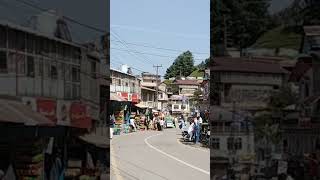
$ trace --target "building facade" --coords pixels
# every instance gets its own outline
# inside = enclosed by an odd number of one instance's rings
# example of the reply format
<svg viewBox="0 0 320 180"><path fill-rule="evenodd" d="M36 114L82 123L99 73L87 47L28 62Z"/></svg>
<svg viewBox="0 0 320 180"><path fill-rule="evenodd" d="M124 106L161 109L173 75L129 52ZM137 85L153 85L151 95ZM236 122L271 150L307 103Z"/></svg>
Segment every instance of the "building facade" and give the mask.
<svg viewBox="0 0 320 180"><path fill-rule="evenodd" d="M224 58L215 58L210 74L212 83L210 87L211 104L220 106L231 109L234 102L237 104L237 108L248 110L256 110L265 108L268 102L270 94L280 88L283 84L288 73L278 64L280 63L263 61L259 59L241 58L230 58L226 57Z"/></svg>
<svg viewBox="0 0 320 180"><path fill-rule="evenodd" d="M58 125L72 126L86 128L91 126L91 120L98 120L100 108L99 89L99 79L101 58L99 55L94 56L90 55L89 50L84 46L73 43L69 41L58 38L53 35L43 34L28 28L9 23L0 24L0 83L5 85L0 87L0 94L7 96L15 96L21 98L22 102L31 106L33 110L39 112ZM69 113L74 114L80 113L80 111L85 112L80 116L68 116Z"/></svg>
<svg viewBox="0 0 320 180"><path fill-rule="evenodd" d="M110 73L112 82L110 86L110 93L121 97L128 101L132 102L137 103L140 101L141 97L141 80L137 77L131 74L119 70L113 69L111 69Z"/></svg>

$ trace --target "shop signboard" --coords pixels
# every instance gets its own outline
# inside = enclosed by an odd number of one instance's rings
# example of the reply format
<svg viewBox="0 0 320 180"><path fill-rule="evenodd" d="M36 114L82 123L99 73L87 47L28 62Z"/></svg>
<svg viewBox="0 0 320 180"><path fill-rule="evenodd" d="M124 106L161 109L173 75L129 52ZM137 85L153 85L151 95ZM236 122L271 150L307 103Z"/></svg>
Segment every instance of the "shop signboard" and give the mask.
<svg viewBox="0 0 320 180"><path fill-rule="evenodd" d="M84 104L80 102L73 102L72 104L71 102L69 114L70 116L70 122L72 127L83 128L90 128L92 124L91 123L91 118L87 116L87 106Z"/></svg>
<svg viewBox="0 0 320 180"><path fill-rule="evenodd" d="M51 121L55 123L57 123L57 108L56 101L51 99L39 98L36 100L37 108L37 112L38 112L46 117Z"/></svg>
<svg viewBox="0 0 320 180"><path fill-rule="evenodd" d="M132 95L132 102L137 103L139 102L139 95L135 93L133 94Z"/></svg>
<svg viewBox="0 0 320 180"><path fill-rule="evenodd" d="M70 111L70 106L71 102L69 101L58 100L57 103L57 120L58 118L57 124L59 125L66 126L70 126L71 122L70 124L70 117L68 112Z"/></svg>

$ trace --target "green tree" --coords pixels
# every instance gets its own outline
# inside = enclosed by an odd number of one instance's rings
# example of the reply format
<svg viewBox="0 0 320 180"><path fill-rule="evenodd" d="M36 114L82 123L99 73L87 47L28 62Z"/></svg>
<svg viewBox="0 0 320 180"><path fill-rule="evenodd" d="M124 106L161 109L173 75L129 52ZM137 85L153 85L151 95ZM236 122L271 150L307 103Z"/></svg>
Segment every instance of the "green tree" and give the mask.
<svg viewBox="0 0 320 180"><path fill-rule="evenodd" d="M179 76L181 72L182 77L183 76L188 76L195 70L194 63L194 59L192 53L189 51L185 51L187 52L184 52L177 57L173 63L167 70L165 76L166 79Z"/></svg>
<svg viewBox="0 0 320 180"><path fill-rule="evenodd" d="M258 0L254 1L250 0L240 0L236 1L232 0L214 0L211 4L211 43L213 46L213 52L210 54L216 56L221 56L225 55L225 48L227 45L241 49L246 48L253 44L260 36L270 28L271 20L271 16L268 11L268 8L270 4L269 0Z"/></svg>
<svg viewBox="0 0 320 180"><path fill-rule="evenodd" d="M208 68L209 66L210 59L208 58L204 61L203 61L198 65L197 66L198 69L202 70Z"/></svg>

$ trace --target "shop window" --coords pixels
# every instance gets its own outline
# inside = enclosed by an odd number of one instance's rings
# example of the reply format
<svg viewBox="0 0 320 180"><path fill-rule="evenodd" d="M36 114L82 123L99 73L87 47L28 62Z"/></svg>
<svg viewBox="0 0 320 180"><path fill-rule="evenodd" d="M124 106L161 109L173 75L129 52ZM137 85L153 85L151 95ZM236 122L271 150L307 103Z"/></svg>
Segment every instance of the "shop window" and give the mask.
<svg viewBox="0 0 320 180"><path fill-rule="evenodd" d="M218 138L213 138L212 141L212 148L218 150L220 149L220 139Z"/></svg>
<svg viewBox="0 0 320 180"><path fill-rule="evenodd" d="M0 73L7 73L7 59L6 52L2 51L0 51Z"/></svg>
<svg viewBox="0 0 320 180"><path fill-rule="evenodd" d="M5 48L7 43L7 34L6 27L1 26L0 29L0 46L1 48Z"/></svg>
<svg viewBox="0 0 320 180"><path fill-rule="evenodd" d="M58 74L56 66L52 65L51 64L50 71L50 75L51 79L57 79L58 78Z"/></svg>
<svg viewBox="0 0 320 180"><path fill-rule="evenodd" d="M30 77L34 77L35 75L34 60L34 58L30 56L28 56L27 59L27 76Z"/></svg>

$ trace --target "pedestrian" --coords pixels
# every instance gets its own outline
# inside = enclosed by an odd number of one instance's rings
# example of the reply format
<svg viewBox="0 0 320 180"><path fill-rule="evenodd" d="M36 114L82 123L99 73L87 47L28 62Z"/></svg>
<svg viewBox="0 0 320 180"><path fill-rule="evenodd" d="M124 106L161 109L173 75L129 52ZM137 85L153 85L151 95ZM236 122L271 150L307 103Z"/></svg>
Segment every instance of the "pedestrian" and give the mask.
<svg viewBox="0 0 320 180"><path fill-rule="evenodd" d="M189 137L189 141L191 141L194 133L194 122L192 122L189 127L188 130Z"/></svg>
<svg viewBox="0 0 320 180"><path fill-rule="evenodd" d="M199 122L197 118L195 118L194 121L194 129L195 143L197 144L199 142L200 134L200 129Z"/></svg>
<svg viewBox="0 0 320 180"><path fill-rule="evenodd" d="M164 118L161 118L160 122L161 130L165 129L164 128L165 123Z"/></svg>
<svg viewBox="0 0 320 180"><path fill-rule="evenodd" d="M130 118L130 125L134 131L135 133L137 131L134 118Z"/></svg>
<svg viewBox="0 0 320 180"><path fill-rule="evenodd" d="M144 123L146 131L147 130L149 130L150 117L146 117L148 118L145 118Z"/></svg>

